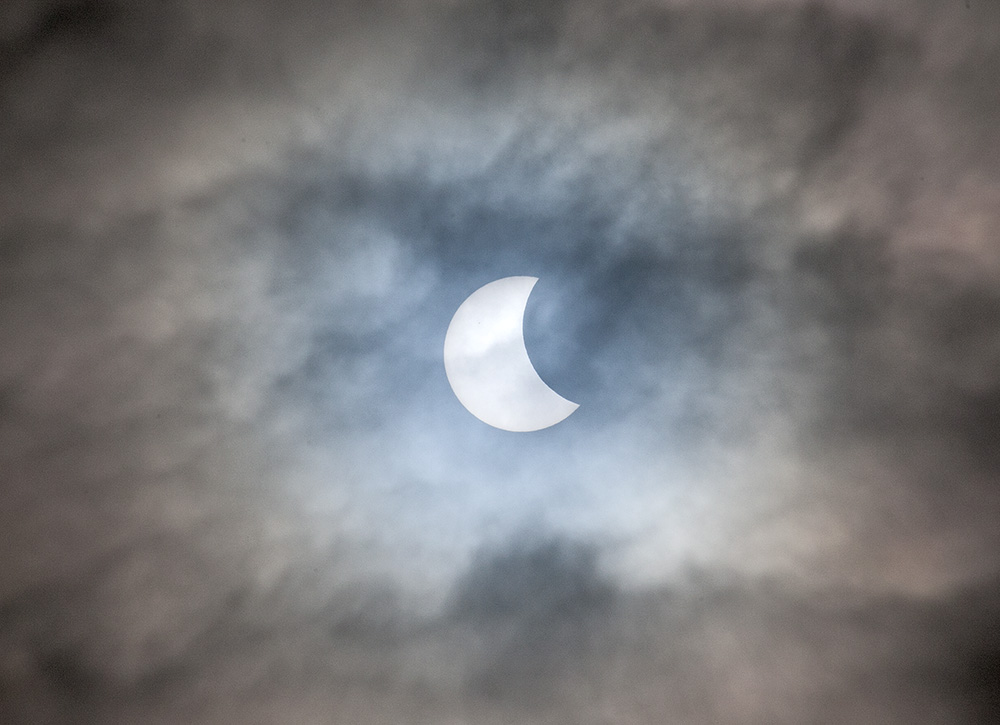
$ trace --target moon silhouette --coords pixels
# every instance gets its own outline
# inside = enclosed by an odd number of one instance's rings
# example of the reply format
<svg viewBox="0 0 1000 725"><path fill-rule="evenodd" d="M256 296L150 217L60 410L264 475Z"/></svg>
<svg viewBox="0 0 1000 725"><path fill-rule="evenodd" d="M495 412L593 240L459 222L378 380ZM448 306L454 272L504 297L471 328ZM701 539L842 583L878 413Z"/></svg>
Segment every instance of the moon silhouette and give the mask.
<svg viewBox="0 0 1000 725"><path fill-rule="evenodd" d="M579 406L557 394L537 374L527 354L523 334L523 319L527 301L538 278L527 276L513 276L494 281L478 289L461 304L453 317L446 333L444 347L444 365L449 382L457 398L478 419L496 428L517 432L531 432L555 425L573 413Z"/></svg>

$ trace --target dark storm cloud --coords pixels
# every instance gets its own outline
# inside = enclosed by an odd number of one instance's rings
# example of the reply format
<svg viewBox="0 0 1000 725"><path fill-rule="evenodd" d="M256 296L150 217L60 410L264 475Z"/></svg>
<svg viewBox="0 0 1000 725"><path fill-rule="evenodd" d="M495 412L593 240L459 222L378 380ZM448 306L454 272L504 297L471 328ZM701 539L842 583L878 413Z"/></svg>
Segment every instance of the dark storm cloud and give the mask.
<svg viewBox="0 0 1000 725"><path fill-rule="evenodd" d="M896 597L860 599L845 591L830 590L806 594L787 590L779 582L726 580L705 572L690 572L683 586L651 592L618 592L596 569L593 549L563 541L535 541L477 560L457 589L452 617L462 624L472 618L477 635L486 639L481 661L472 666L469 684L477 694L508 700L527 720L554 709L582 722L620 722L641 712L650 722L800 722L814 720L849 723L889 718L927 722L988 722L997 712L995 673L998 642L991 629L997 613L993 580L981 582L940 602Z"/></svg>
<svg viewBox="0 0 1000 725"><path fill-rule="evenodd" d="M467 685L474 694L494 699L507 699L515 692L517 703L541 705L552 698L552 679L587 653L590 630L603 627L614 600L614 587L599 575L595 567L595 551L582 546L559 541L533 542L529 537L517 549L478 557L454 594L451 616L488 640L482 655L484 661L474 664L467 675Z"/></svg>
<svg viewBox="0 0 1000 725"><path fill-rule="evenodd" d="M317 579L299 578L293 597L275 590L231 588L205 614L183 616L169 629L170 639L141 642L146 666L129 672L121 668L128 658L107 651L116 634L93 631L94 615L54 622L66 614L55 602L68 597L80 607L101 606L113 570L98 571L56 590L34 592L4 607L5 649L17 654L17 667L6 667L3 685L14 714L126 722L138 716L159 723L196 715L206 699L226 699L227 721L252 715L273 719L311 714L334 721L383 722L405 716L416 722L439 722L462 711L479 722L514 716L521 722L546 722L553 717L575 722L664 721L711 723L832 721L989 722L998 713L994 680L998 645L991 626L997 615L993 581L986 581L937 601L894 597L863 599L848 591L794 592L775 582L729 580L694 571L674 588L642 592L622 592L598 570L594 548L536 533L513 548L477 557L453 590L449 606L440 617L420 622L400 620L386 596L373 600L341 594L311 599ZM214 585L174 579L177 563L157 573L164 591ZM190 598L176 593L169 600L181 604ZM144 558L138 551L129 556L134 565Z"/></svg>
<svg viewBox="0 0 1000 725"><path fill-rule="evenodd" d="M996 720L997 425L1000 160L995 142L999 10L981 3L608 2L260 3L4 3L0 41L0 441L6 542L0 557L0 712L7 722L212 722L948 722ZM452 396L439 364L444 331L455 308L477 286L510 273L541 277L526 312L526 344L544 379L583 407L564 424L528 437L480 427Z"/></svg>
<svg viewBox="0 0 1000 725"><path fill-rule="evenodd" d="M833 358L843 367L830 381L830 398L816 411L839 428L869 435L909 438L923 434L951 438L982 466L992 471L995 461L997 425L989 419L998 384L981 373L997 365L995 321L1000 313L1000 295L993 285L951 285L938 272L894 280L887 236L872 237L847 229L829 237L806 241L795 254L795 267L812 285L810 310L831 329ZM888 350L883 337L890 329L906 335L909 351Z"/></svg>

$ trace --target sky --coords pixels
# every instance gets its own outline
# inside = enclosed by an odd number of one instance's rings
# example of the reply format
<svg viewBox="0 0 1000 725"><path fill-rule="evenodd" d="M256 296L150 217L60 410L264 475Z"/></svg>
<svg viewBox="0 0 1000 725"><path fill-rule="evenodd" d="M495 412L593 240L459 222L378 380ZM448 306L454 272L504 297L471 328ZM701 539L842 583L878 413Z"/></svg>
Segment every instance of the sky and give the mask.
<svg viewBox="0 0 1000 725"><path fill-rule="evenodd" d="M350 723L354 725L987 724L1000 719L1000 152L1000 5L989 0L216 0L5 0L0 9L0 721L12 723ZM523 318L526 350L544 382L580 408L560 424L531 434L495 430L473 417L450 390L441 353L452 314L476 288L505 276L538 277Z"/></svg>

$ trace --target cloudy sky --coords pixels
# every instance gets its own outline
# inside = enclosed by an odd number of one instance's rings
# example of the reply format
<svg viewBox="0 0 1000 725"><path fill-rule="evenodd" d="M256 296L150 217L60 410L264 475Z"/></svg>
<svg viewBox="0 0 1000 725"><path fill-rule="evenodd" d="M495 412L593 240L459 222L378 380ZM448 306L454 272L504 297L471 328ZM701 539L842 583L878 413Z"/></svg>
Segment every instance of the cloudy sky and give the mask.
<svg viewBox="0 0 1000 725"><path fill-rule="evenodd" d="M5 0L0 7L0 721L14 723L324 723L360 725L663 725L992 723L1000 715L1000 6L992 0L164 0ZM514 274L539 277L525 312L526 348L543 380L581 407L562 424L534 433L508 433L480 423L453 396L441 362L445 331L460 302L485 283Z"/></svg>

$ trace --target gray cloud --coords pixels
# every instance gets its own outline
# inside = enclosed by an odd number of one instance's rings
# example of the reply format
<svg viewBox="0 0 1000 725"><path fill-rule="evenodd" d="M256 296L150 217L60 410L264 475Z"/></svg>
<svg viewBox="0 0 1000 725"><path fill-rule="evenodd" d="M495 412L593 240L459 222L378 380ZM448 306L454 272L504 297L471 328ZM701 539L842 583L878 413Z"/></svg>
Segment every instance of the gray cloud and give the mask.
<svg viewBox="0 0 1000 725"><path fill-rule="evenodd" d="M0 456L5 544L0 553L0 714L6 722L739 722L989 722L996 719L996 518L1000 164L995 139L1000 13L988 3L576 2L278 3L8 2L0 13ZM526 345L543 379L582 407L563 424L527 437L484 428L451 395L440 359L449 316L477 286L513 273L540 277L526 312Z"/></svg>
<svg viewBox="0 0 1000 725"><path fill-rule="evenodd" d="M196 638L181 638L180 622L171 625L169 646L146 646L147 667L135 673L121 673L121 659L101 659L108 635L82 636L64 623L44 645L22 657L19 671L6 673L4 686L20 709L29 703L72 718L84 713L102 721L126 721L139 716L159 723L181 716L207 722L307 714L333 720L434 722L458 716L489 723L513 716L524 722L600 722L681 720L687 722L799 722L810 719L834 722L989 722L997 713L992 684L997 648L989 626L997 614L991 580L941 599L863 598L844 590L797 594L774 582L728 580L693 572L671 589L624 593L597 571L593 547L536 538L509 550L478 558L455 588L448 610L428 621L404 623L392 608L340 595L311 608L309 582L300 580L292 598L261 590L232 592L216 605L217 616L186 620ZM21 605L36 623L54 612L52 591ZM88 576L87 595L73 594L75 602L96 601L103 577ZM225 713L214 714L210 701L225 700Z"/></svg>

